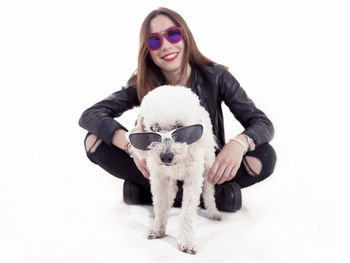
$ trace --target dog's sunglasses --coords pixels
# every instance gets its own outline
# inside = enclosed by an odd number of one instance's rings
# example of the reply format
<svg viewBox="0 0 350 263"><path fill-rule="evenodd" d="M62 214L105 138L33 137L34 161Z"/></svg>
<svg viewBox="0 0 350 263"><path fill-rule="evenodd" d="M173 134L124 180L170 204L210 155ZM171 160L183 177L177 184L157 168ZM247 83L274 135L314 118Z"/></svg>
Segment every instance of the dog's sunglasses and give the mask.
<svg viewBox="0 0 350 263"><path fill-rule="evenodd" d="M162 36L165 36L168 41L173 44L178 42L182 39L183 35L183 32L181 28L179 27L169 27L163 34L159 33L156 33L150 34L148 41L148 48L151 50L158 50L162 45Z"/></svg>
<svg viewBox="0 0 350 263"><path fill-rule="evenodd" d="M200 139L203 133L203 128L204 130L203 124L196 124L194 125L188 126L175 129L166 133L153 132L131 133L127 132L126 135L127 140L131 143L132 146L138 149L143 150L150 150L148 147L154 142L162 142L166 139L173 139L175 142L191 144L195 142Z"/></svg>

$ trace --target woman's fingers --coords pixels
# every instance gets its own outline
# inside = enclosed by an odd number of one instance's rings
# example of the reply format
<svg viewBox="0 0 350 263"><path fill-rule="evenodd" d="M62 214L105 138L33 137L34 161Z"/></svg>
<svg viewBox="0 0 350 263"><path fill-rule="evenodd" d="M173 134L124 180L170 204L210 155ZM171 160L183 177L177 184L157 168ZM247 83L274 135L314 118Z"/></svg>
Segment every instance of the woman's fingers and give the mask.
<svg viewBox="0 0 350 263"><path fill-rule="evenodd" d="M142 169L142 173L145 178L149 179L149 174L147 170L146 169Z"/></svg>
<svg viewBox="0 0 350 263"><path fill-rule="evenodd" d="M219 158L217 158L212 167L209 173L208 180L211 183L215 185L216 184L221 184L234 178L240 165L240 163L231 160L227 160Z"/></svg>
<svg viewBox="0 0 350 263"><path fill-rule="evenodd" d="M221 184L229 180L231 179L229 179L232 173L232 171L234 168L234 166L230 165L228 166L227 166L224 173L220 179L217 183L217 184Z"/></svg>
<svg viewBox="0 0 350 263"><path fill-rule="evenodd" d="M145 178L146 177L148 179L149 179L149 175L150 177L149 172L147 166L146 160L144 158L142 161L141 159L142 167L142 171L144 172L142 172Z"/></svg>
<svg viewBox="0 0 350 263"><path fill-rule="evenodd" d="M142 174L145 178L149 179L150 175L148 170L147 165L146 159L141 159L143 160L138 159L135 155L134 159L134 163L135 161L136 166L138 169Z"/></svg>
<svg viewBox="0 0 350 263"><path fill-rule="evenodd" d="M214 184L213 181L214 177L215 177L220 164L219 159L218 161L217 157L214 163L209 172L208 178L208 182L212 184Z"/></svg>
<svg viewBox="0 0 350 263"><path fill-rule="evenodd" d="M217 184L221 179L222 178L227 167L227 164L223 162L220 162L219 166L215 175L213 178L213 184Z"/></svg>
<svg viewBox="0 0 350 263"><path fill-rule="evenodd" d="M148 169L147 168L147 167L144 169L144 175L148 180L150 176Z"/></svg>
<svg viewBox="0 0 350 263"><path fill-rule="evenodd" d="M234 165L236 166L232 166L232 168L230 172L226 178L227 179L223 182L227 181L230 181L235 177L237 172L239 168L239 165Z"/></svg>

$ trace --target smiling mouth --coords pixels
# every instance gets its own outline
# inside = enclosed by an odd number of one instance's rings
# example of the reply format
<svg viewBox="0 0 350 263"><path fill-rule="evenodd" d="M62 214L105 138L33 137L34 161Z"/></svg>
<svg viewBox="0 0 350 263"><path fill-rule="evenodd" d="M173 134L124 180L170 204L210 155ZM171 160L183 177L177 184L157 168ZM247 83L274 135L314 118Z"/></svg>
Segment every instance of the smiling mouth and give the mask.
<svg viewBox="0 0 350 263"><path fill-rule="evenodd" d="M168 62L172 61L178 57L179 52L173 52L175 53L171 53L164 56L161 58Z"/></svg>

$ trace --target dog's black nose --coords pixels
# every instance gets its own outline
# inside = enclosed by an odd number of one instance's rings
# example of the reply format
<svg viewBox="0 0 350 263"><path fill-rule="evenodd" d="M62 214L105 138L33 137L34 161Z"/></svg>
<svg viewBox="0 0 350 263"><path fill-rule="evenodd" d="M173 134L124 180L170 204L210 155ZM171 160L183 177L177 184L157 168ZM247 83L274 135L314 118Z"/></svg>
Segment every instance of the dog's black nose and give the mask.
<svg viewBox="0 0 350 263"><path fill-rule="evenodd" d="M166 153L161 153L160 156L160 158L162 162L167 164L171 163L174 157L174 154L171 152L164 152Z"/></svg>

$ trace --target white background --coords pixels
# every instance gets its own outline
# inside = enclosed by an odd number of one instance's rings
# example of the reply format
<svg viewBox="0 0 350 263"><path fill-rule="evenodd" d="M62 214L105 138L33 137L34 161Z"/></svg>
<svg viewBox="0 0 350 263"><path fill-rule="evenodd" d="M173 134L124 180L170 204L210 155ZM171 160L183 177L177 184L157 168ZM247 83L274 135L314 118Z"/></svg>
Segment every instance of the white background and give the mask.
<svg viewBox="0 0 350 263"><path fill-rule="evenodd" d="M0 1L0 161L0 262L152 262L332 262L347 262L346 240L349 233L348 198L350 173L348 167L349 103L350 37L350 2L337 0L327 1L257 0L243 1L131 1L13 1ZM146 15L159 6L171 8L181 14L187 22L202 53L211 59L228 67L258 108L262 109L275 125L275 136L271 143L278 154L277 166L272 177L259 184L243 190L243 209L233 214L223 213L223 222L212 222L206 219L203 211L199 212L197 230L198 255L190 256L179 252L176 247L179 209L172 209L167 235L164 239L150 241L146 239L151 207L127 206L122 202L122 182L88 161L84 153L83 140L86 132L78 126L78 119L85 109L121 88L136 68L139 30ZM225 129L227 137L237 134L243 130L225 107ZM130 130L136 118L137 108L122 115L119 121Z"/></svg>

